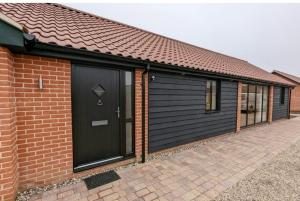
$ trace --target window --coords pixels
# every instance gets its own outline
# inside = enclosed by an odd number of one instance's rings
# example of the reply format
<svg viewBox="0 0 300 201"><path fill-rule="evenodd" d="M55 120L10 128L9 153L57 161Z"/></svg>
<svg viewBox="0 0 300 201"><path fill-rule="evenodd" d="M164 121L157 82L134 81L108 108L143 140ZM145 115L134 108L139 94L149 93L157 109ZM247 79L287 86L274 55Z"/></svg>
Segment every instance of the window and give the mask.
<svg viewBox="0 0 300 201"><path fill-rule="evenodd" d="M241 103L241 125L242 127L247 126L247 113L248 97L248 84L243 84L242 86Z"/></svg>
<svg viewBox="0 0 300 201"><path fill-rule="evenodd" d="M250 85L249 83L248 88L248 102L247 115L248 113L247 121L247 125L251 125L255 123L255 117L256 109L255 111L256 99L255 101L256 97L256 86L254 85Z"/></svg>
<svg viewBox="0 0 300 201"><path fill-rule="evenodd" d="M285 88L283 87L281 87L280 96L280 102L281 104L285 104Z"/></svg>
<svg viewBox="0 0 300 201"><path fill-rule="evenodd" d="M256 85L248 84L244 84L242 85L241 110L241 127L244 127L255 124L265 122L267 121L268 97L268 86Z"/></svg>
<svg viewBox="0 0 300 201"><path fill-rule="evenodd" d="M268 86L264 86L263 89L263 107L262 112L263 110L262 115L262 121L265 122L267 121L267 117L268 117L267 113L268 109L268 96L269 90Z"/></svg>
<svg viewBox="0 0 300 201"><path fill-rule="evenodd" d="M256 89L256 110L255 123L261 123L262 121L262 117L263 101L263 86L257 86Z"/></svg>
<svg viewBox="0 0 300 201"><path fill-rule="evenodd" d="M219 109L218 106L218 101L219 103L218 96L219 91L218 88L218 82L214 80L207 80L206 89L206 111L215 111Z"/></svg>
<svg viewBox="0 0 300 201"><path fill-rule="evenodd" d="M126 130L126 154L130 154L133 153L133 128L132 107L133 102L132 99L132 86L133 88L132 82L133 84L132 76L132 72L128 71L126 71L125 74L125 97L126 101L125 105L126 113L126 120L125 118L126 124Z"/></svg>

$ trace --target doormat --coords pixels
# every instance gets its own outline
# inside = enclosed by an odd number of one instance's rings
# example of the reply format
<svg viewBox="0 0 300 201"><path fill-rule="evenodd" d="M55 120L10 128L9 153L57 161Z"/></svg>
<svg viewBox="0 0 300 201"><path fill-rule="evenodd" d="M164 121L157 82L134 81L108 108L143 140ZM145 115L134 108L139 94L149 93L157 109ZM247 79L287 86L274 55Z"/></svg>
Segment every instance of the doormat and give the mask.
<svg viewBox="0 0 300 201"><path fill-rule="evenodd" d="M104 185L109 183L120 179L120 176L113 170L106 172L97 174L90 177L84 179L84 181L86 185L88 190L90 190L97 187Z"/></svg>

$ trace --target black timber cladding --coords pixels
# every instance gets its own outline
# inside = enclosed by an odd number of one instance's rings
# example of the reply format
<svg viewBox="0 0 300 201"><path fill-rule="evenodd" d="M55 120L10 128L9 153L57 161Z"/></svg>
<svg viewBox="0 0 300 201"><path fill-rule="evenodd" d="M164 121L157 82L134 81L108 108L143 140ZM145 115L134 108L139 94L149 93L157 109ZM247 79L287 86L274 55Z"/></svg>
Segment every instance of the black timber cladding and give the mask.
<svg viewBox="0 0 300 201"><path fill-rule="evenodd" d="M289 108L289 88L285 88L285 97L284 104L281 104L280 93L281 95L281 87L276 86L274 87L273 102L273 120L277 120L283 118L288 118Z"/></svg>
<svg viewBox="0 0 300 201"><path fill-rule="evenodd" d="M235 131L236 125L237 95L237 82L220 80L221 91L220 104L220 111L207 113L205 110L205 101L206 79L197 77L188 76L173 74L167 74L151 72L149 76L149 152L152 152L209 137ZM154 80L150 80L152 76L156 76Z"/></svg>

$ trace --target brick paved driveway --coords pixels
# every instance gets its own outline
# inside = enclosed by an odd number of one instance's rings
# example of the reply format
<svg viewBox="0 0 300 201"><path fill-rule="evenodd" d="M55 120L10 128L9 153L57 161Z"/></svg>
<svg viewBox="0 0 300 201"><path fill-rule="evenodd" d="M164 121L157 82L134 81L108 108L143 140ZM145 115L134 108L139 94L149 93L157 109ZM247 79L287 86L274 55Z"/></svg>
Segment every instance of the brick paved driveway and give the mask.
<svg viewBox="0 0 300 201"><path fill-rule="evenodd" d="M287 120L281 120L269 125L263 125L242 130L239 134L233 134L219 137L213 140L197 146L189 150L185 150L165 159L157 159L144 164L132 167L128 167L117 171L122 179L118 181L88 191L83 182L46 192L35 196L30 199L36 201L41 200L45 201L54 200L113 200L199 200L204 201L213 199L221 192L237 182L256 169L263 163L268 161L273 158L276 154L287 148L300 139L300 117Z"/></svg>

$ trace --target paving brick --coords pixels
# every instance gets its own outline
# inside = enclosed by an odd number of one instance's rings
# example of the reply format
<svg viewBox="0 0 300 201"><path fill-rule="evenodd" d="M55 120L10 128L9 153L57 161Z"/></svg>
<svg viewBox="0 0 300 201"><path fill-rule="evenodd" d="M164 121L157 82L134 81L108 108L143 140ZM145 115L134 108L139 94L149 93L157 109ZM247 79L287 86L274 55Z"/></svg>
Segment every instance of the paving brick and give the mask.
<svg viewBox="0 0 300 201"><path fill-rule="evenodd" d="M98 194L100 198L101 198L114 193L115 192L111 189L107 189L103 191Z"/></svg>
<svg viewBox="0 0 300 201"><path fill-rule="evenodd" d="M203 194L209 198L213 199L217 196L218 196L219 193L213 189L211 189L207 191Z"/></svg>
<svg viewBox="0 0 300 201"><path fill-rule="evenodd" d="M151 193L143 197L145 201L151 201L157 198L158 197L155 193Z"/></svg>
<svg viewBox="0 0 300 201"><path fill-rule="evenodd" d="M99 187L88 191L83 182L65 187L64 188L43 193L45 197L57 196L62 197L60 200L66 199L77 194L85 201L89 201L93 195L100 196L95 200L110 200L119 199L131 201L138 200L152 199L177 201L178 200L196 200L207 201L213 199L230 186L235 184L249 174L250 174L263 163L268 161L281 151L286 149L293 143L300 139L300 137L294 130L300 130L300 117L289 120L276 121L276 124L259 126L241 130L238 135L233 135L221 136L215 139L199 146L195 149L181 151L170 157L163 160L153 160L139 166L126 168L118 171L121 179L117 182ZM77 192L76 189L82 189Z"/></svg>
<svg viewBox="0 0 300 201"><path fill-rule="evenodd" d="M196 196L195 201L208 201L212 199L204 195L201 195L197 197Z"/></svg>
<svg viewBox="0 0 300 201"><path fill-rule="evenodd" d="M117 194L119 193L115 193L111 194L103 198L104 201L110 201L118 199L118 198L121 196Z"/></svg>
<svg viewBox="0 0 300 201"><path fill-rule="evenodd" d="M63 198L64 201L68 201L72 200L73 201L81 199L81 197L79 193L75 193L75 194L70 195Z"/></svg>
<svg viewBox="0 0 300 201"><path fill-rule="evenodd" d="M189 201L194 199L198 196L196 195L191 191L189 192L188 192L182 196L182 199L186 201Z"/></svg>
<svg viewBox="0 0 300 201"><path fill-rule="evenodd" d="M92 194L94 195L89 195L88 197L88 201L94 201L98 199L100 197L96 194Z"/></svg>
<svg viewBox="0 0 300 201"><path fill-rule="evenodd" d="M145 188L147 186L143 183L137 185L133 188L137 191L138 191Z"/></svg>
<svg viewBox="0 0 300 201"><path fill-rule="evenodd" d="M64 198L70 195L73 195L74 193L74 191L73 190L69 190L58 194L57 196L59 199Z"/></svg>
<svg viewBox="0 0 300 201"><path fill-rule="evenodd" d="M138 197L137 198L136 194L132 193L128 193L126 196L126 199L129 201L136 200Z"/></svg>
<svg viewBox="0 0 300 201"><path fill-rule="evenodd" d="M142 189L136 192L136 194L138 197L142 197L150 193L150 192L147 188L143 188L145 189Z"/></svg>

